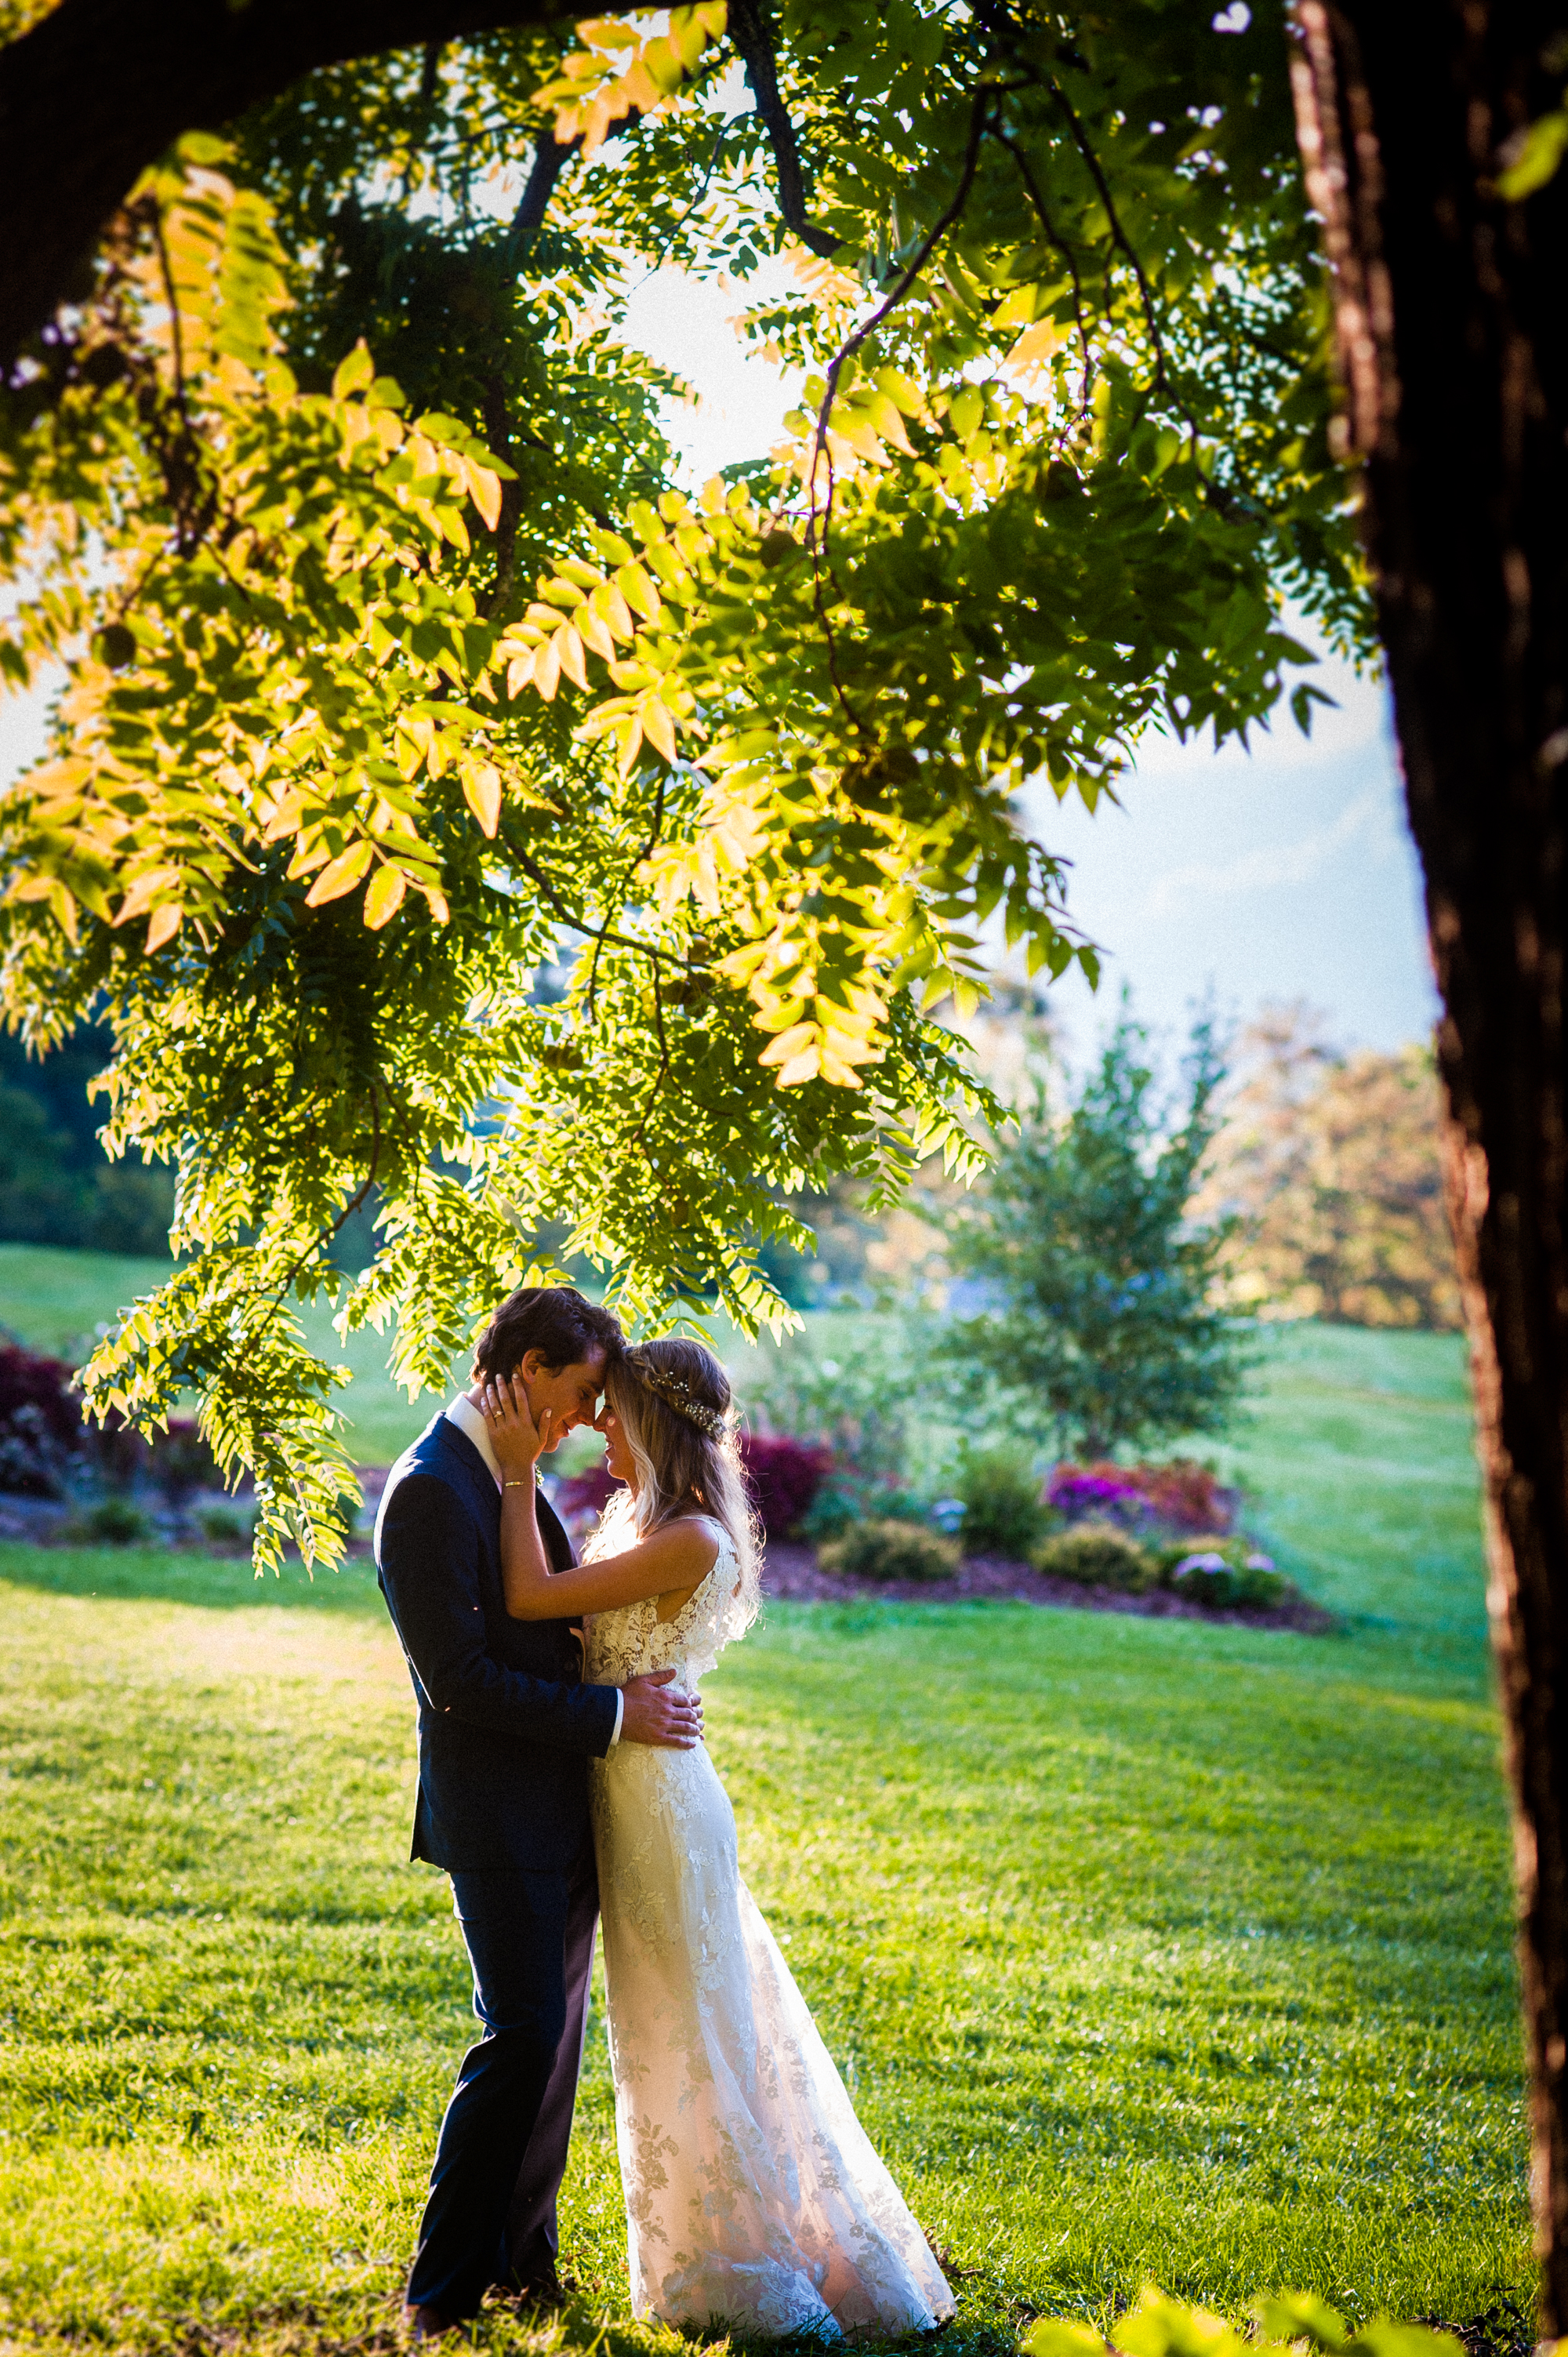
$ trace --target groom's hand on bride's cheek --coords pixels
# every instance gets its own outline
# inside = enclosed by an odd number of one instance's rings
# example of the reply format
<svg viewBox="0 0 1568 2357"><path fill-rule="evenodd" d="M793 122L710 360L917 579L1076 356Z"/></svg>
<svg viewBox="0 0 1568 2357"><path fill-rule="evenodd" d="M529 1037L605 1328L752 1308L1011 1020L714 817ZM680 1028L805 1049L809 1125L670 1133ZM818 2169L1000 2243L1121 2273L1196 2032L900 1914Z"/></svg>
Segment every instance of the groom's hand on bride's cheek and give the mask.
<svg viewBox="0 0 1568 2357"><path fill-rule="evenodd" d="M630 1679L622 1689L624 1703L620 1739L666 1748L693 1749L703 1739L703 1717L701 1697L689 1695L674 1684L674 1670L664 1670Z"/></svg>

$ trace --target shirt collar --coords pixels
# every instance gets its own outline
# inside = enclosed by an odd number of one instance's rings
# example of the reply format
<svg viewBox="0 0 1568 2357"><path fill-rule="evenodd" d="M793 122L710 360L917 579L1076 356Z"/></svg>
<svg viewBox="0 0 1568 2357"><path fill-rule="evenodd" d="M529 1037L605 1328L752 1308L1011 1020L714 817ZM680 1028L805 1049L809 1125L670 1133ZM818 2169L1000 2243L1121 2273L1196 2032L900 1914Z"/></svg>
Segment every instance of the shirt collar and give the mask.
<svg viewBox="0 0 1568 2357"><path fill-rule="evenodd" d="M445 1410L446 1417L476 1448L498 1489L502 1488L503 1475L490 1442L486 1418L463 1392L459 1393Z"/></svg>

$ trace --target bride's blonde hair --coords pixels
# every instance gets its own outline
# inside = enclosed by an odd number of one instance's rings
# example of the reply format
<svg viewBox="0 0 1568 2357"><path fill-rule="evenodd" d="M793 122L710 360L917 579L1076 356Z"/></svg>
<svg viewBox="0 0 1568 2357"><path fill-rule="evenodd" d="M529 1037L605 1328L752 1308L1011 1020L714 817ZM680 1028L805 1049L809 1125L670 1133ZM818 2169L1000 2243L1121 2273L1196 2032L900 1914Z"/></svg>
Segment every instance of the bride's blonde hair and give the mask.
<svg viewBox="0 0 1568 2357"><path fill-rule="evenodd" d="M746 1489L727 1373L713 1353L696 1340L669 1337L632 1347L612 1361L606 1377L606 1397L622 1429L638 1472L638 1485L614 1497L585 1552L589 1560L618 1553L675 1518L704 1514L721 1524L735 1550L740 1576L725 1631L726 1641L739 1635L756 1617L760 1597L760 1534Z"/></svg>

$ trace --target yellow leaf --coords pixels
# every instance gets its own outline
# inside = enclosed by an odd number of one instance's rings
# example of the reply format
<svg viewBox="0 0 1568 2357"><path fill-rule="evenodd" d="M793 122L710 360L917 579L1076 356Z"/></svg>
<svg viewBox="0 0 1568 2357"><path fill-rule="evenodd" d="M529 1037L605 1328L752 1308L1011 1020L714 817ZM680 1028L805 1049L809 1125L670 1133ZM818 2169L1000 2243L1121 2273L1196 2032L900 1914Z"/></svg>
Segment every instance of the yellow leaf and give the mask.
<svg viewBox="0 0 1568 2357"><path fill-rule="evenodd" d="M779 1033L762 1052L758 1060L763 1066L789 1064L809 1047L814 1056L818 1028L814 1023L806 1022L796 1024Z"/></svg>
<svg viewBox="0 0 1568 2357"><path fill-rule="evenodd" d="M536 651L533 666L533 683L541 696L547 701L553 701L558 686L561 664L557 640L552 640Z"/></svg>
<svg viewBox="0 0 1568 2357"><path fill-rule="evenodd" d="M678 90L683 78L683 61L674 44L666 37L659 36L649 41L644 49L641 62L646 68L655 89L660 97L668 96ZM637 70L635 66L626 79L628 88Z"/></svg>
<svg viewBox="0 0 1568 2357"><path fill-rule="evenodd" d="M578 38L588 47L605 49L622 49L637 47L638 36L629 26L612 18L596 18L579 22L575 27Z"/></svg>
<svg viewBox="0 0 1568 2357"><path fill-rule="evenodd" d="M1038 289L1033 283L1016 286L1007 294L992 316L992 328L1014 327L1021 328L1029 325L1033 318Z"/></svg>
<svg viewBox="0 0 1568 2357"><path fill-rule="evenodd" d="M366 891L363 914L364 924L368 929L378 930L386 924L395 913L403 899L407 886L407 878L403 869L388 862L379 867Z"/></svg>
<svg viewBox="0 0 1568 2357"><path fill-rule="evenodd" d="M465 459L464 464L469 492L488 529L494 533L499 522L501 507L501 486L499 475L477 464L471 459Z"/></svg>
<svg viewBox="0 0 1568 2357"><path fill-rule="evenodd" d="M1041 364L1051 357L1068 339L1067 333L1053 320L1046 319L1026 329L1019 338L1007 355L1007 365L1013 367L1028 367Z"/></svg>
<svg viewBox="0 0 1568 2357"><path fill-rule="evenodd" d="M363 338L338 365L333 379L332 393L335 400L343 401L354 393L367 391L374 377L374 365Z"/></svg>
<svg viewBox="0 0 1568 2357"><path fill-rule="evenodd" d="M615 659L615 642L607 624L600 614L590 606L585 606L577 612L575 626L585 646L607 662Z"/></svg>
<svg viewBox="0 0 1568 2357"><path fill-rule="evenodd" d="M587 107L572 111L581 130L584 156L592 156L601 145L614 125L628 112L632 102L623 94L626 84L617 83L596 95ZM557 141L562 137L557 124Z"/></svg>
<svg viewBox="0 0 1568 2357"><path fill-rule="evenodd" d="M412 780L426 758L432 756L435 739L435 726L429 718L422 717L399 722L394 740L394 754L400 775L406 780Z"/></svg>
<svg viewBox="0 0 1568 2357"><path fill-rule="evenodd" d="M657 696L649 695L643 699L640 711L643 730L648 739L668 762L673 763L677 758L677 742L673 720L668 709Z"/></svg>
<svg viewBox="0 0 1568 2357"><path fill-rule="evenodd" d="M449 908L445 896L437 886L425 882L421 882L419 888L423 892L436 921L444 925L449 921Z"/></svg>
<svg viewBox="0 0 1568 2357"><path fill-rule="evenodd" d="M650 622L658 622L661 610L660 599L651 580L642 566L634 561L618 568L615 577L628 607Z"/></svg>
<svg viewBox="0 0 1568 2357"><path fill-rule="evenodd" d="M908 440L898 409L889 395L879 391L873 393L865 403L865 411L874 427L884 440L890 442L908 455L914 456L913 447Z"/></svg>
<svg viewBox="0 0 1568 2357"><path fill-rule="evenodd" d="M491 763L471 763L464 766L461 780L466 800L487 838L493 839L497 834L501 806L502 784L499 770Z"/></svg>
<svg viewBox="0 0 1568 2357"><path fill-rule="evenodd" d="M183 909L178 903L166 903L154 912L149 922L145 944L148 954L155 952L171 938L178 930L182 920Z"/></svg>
<svg viewBox="0 0 1568 2357"><path fill-rule="evenodd" d="M646 58L639 58L621 79L618 86L621 100L618 113L625 113L634 106L643 113L652 113L660 107L665 95L650 67Z"/></svg>
<svg viewBox="0 0 1568 2357"><path fill-rule="evenodd" d="M588 685L585 664L583 641L575 626L566 622L556 631L553 643L557 652L561 670L585 693Z"/></svg>
<svg viewBox="0 0 1568 2357"><path fill-rule="evenodd" d="M642 741L643 731L640 718L635 714L628 716L618 727L619 749L618 766L621 779L628 777L637 759Z"/></svg>
<svg viewBox="0 0 1568 2357"><path fill-rule="evenodd" d="M778 1076L779 1085L782 1087L799 1086L818 1076L820 1068L819 1051L814 1044L779 1070Z"/></svg>
<svg viewBox="0 0 1568 2357"><path fill-rule="evenodd" d="M591 603L592 610L602 615L615 639L629 643L635 637L635 625L624 594L615 582L607 582L593 593Z"/></svg>
<svg viewBox="0 0 1568 2357"><path fill-rule="evenodd" d="M372 858L372 845L362 837L328 863L306 896L306 907L318 907L349 892L366 873Z"/></svg>
<svg viewBox="0 0 1568 2357"><path fill-rule="evenodd" d="M538 651L531 651L525 655L521 655L513 659L508 668L506 683L508 698L515 699L533 677Z"/></svg>
<svg viewBox="0 0 1568 2357"><path fill-rule="evenodd" d="M297 830L303 813L313 800L307 789L296 788L287 792L274 805L267 816L262 841L269 845Z"/></svg>
<svg viewBox="0 0 1568 2357"><path fill-rule="evenodd" d="M133 920L145 911L158 894L180 880L181 871L177 867L166 866L148 870L131 883L113 921L116 926Z"/></svg>

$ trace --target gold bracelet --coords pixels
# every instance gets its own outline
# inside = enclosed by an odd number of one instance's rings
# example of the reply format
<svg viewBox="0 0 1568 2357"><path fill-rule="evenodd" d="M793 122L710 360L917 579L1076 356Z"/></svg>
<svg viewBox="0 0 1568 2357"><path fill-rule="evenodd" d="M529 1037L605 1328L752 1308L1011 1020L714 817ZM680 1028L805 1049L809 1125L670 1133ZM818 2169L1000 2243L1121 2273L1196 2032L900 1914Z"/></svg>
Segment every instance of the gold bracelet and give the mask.
<svg viewBox="0 0 1568 2357"><path fill-rule="evenodd" d="M526 1480L503 1480L502 1490L517 1487L527 1487L533 1486Z"/></svg>

